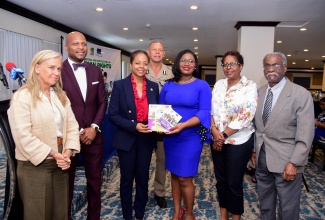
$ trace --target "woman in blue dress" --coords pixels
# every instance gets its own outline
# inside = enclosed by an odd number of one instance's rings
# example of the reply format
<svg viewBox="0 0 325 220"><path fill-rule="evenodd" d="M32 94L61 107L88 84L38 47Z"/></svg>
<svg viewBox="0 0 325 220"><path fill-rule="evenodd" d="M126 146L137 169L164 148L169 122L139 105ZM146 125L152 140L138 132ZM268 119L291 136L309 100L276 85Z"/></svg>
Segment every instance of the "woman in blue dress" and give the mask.
<svg viewBox="0 0 325 220"><path fill-rule="evenodd" d="M182 116L180 122L173 127L169 132L165 133L164 140L166 159L166 167L171 173L171 179L172 193L174 205L174 211L173 220L183 219L185 213L185 209L181 207L181 202L183 197L186 210L186 220L196 219L193 213L194 198L195 190L194 191L193 176L197 175L200 156L203 145L203 141L207 140L208 130L210 125L211 91L207 82L194 77L198 72L198 64L196 55L191 50L183 50L176 57L172 70L174 77L163 86L160 96L160 103L171 105L174 110Z"/></svg>

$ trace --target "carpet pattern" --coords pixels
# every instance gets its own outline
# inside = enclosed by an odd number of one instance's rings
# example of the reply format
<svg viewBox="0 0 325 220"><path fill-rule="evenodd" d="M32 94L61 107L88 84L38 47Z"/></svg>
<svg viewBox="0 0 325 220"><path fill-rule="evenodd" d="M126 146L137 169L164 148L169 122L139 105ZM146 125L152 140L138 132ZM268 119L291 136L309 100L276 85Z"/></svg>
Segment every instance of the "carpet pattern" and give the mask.
<svg viewBox="0 0 325 220"><path fill-rule="evenodd" d="M194 178L195 184L195 199L194 212L198 220L215 220L220 219L219 210L215 185L216 183L213 172L213 166L210 154L210 150L208 146L204 146L202 153L198 175ZM316 155L315 162L307 165L304 174L311 192L307 193L302 183L301 207L300 216L300 220L318 220L325 219L325 172L322 171L322 166L324 159L323 151L317 150ZM122 215L119 193L119 179L120 177L118 163L118 159L115 155L107 162L103 171L102 198L102 208L101 219L106 220L122 220ZM145 219L150 220L164 220L171 219L173 211L173 207L170 182L170 175L168 172L166 184L167 189L166 194L167 204L167 208L161 209L157 206L153 196L153 188L155 164L155 154L153 154L150 170L149 191L149 198L145 214ZM244 188L244 200L245 212L242 216L242 220L250 220L259 219L259 206L257 194L256 184L252 183L250 175L245 175L243 184ZM74 197L73 214L73 218L77 220L82 220L86 219L87 213L87 209L85 180L83 168L79 167L77 173L76 186Z"/></svg>

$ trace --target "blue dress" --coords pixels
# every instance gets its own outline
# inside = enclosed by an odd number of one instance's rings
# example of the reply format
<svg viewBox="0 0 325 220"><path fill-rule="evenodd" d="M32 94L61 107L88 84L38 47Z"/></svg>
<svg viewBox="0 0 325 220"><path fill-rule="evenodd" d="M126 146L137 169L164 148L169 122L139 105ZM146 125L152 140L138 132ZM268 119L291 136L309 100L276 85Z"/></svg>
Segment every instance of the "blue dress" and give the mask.
<svg viewBox="0 0 325 220"><path fill-rule="evenodd" d="M160 94L160 104L166 104L171 105L174 110L182 116L181 122L184 122L196 115L200 119L201 125L189 128L186 128L177 134L169 135L164 135L164 143L166 159L166 168L172 173L178 176L184 177L188 177L196 175L198 171L198 167L203 144L201 137L198 131L208 132L209 131L211 116L210 112L211 108L211 89L207 82L196 78L193 82L186 84L178 84L174 82L168 82L164 84Z"/></svg>

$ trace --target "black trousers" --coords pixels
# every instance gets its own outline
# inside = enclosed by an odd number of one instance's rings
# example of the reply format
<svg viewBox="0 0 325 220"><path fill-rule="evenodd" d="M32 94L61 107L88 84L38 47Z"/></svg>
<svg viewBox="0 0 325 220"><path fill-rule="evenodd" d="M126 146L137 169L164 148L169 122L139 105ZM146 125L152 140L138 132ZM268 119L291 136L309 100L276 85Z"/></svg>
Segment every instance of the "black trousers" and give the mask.
<svg viewBox="0 0 325 220"><path fill-rule="evenodd" d="M238 145L224 144L221 151L217 151L213 150L211 145L211 150L214 167L215 176L217 181L216 187L218 195L219 205L222 208L226 208L230 213L234 214L239 215L243 214L244 210L243 197L243 188L242 184L244 175L246 170L246 167L250 157L254 143L254 135L252 134L249 140L242 144Z"/></svg>
<svg viewBox="0 0 325 220"><path fill-rule="evenodd" d="M136 219L142 219L144 216L145 208L147 203L148 197L148 191L149 169L153 150L155 145L152 146L148 145L147 134L143 134L139 133L141 134L137 134L137 138L134 144L129 151L119 150L118 148L117 152L119 157L120 167L120 193L123 216L123 218L128 220L132 218L132 196L133 184L134 178L136 183L136 191L134 204L135 214Z"/></svg>

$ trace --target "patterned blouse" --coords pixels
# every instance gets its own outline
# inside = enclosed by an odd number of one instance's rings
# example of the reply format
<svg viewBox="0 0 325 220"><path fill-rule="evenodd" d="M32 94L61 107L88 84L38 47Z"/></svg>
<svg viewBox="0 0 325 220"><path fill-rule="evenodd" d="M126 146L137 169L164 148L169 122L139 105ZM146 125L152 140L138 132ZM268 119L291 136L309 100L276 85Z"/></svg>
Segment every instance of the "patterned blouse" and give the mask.
<svg viewBox="0 0 325 220"><path fill-rule="evenodd" d="M250 138L251 134L255 131L252 120L253 120L256 111L257 103L257 88L256 83L248 79L244 76L242 76L240 82L233 86L227 91L228 79L222 79L216 82L213 89L212 94L212 106L211 113L213 117L215 124L219 131L223 132L227 127L239 131L234 134L230 136L226 139L225 144L229 144L238 145L246 142Z"/></svg>
<svg viewBox="0 0 325 220"><path fill-rule="evenodd" d="M325 124L325 112L321 112L318 116L317 119L318 121Z"/></svg>

